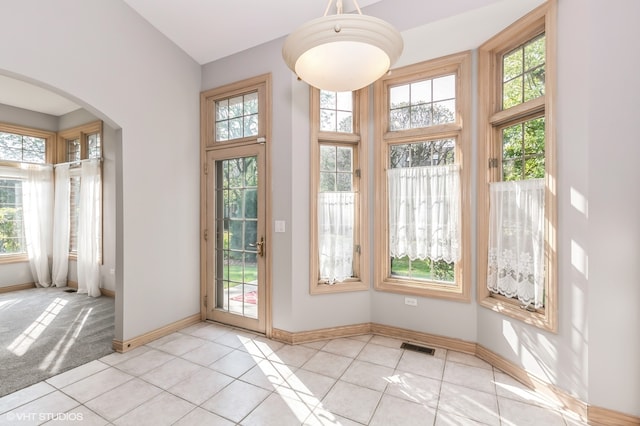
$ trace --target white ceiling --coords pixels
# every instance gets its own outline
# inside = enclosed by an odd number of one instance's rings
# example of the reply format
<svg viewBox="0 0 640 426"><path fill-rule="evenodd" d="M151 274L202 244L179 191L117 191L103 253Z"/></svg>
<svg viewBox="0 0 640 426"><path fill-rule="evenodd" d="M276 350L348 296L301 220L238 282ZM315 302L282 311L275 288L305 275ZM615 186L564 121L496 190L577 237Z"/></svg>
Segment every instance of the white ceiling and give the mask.
<svg viewBox="0 0 640 426"><path fill-rule="evenodd" d="M323 16L329 0L122 0L201 65L287 35L305 22ZM0 75L0 103L57 116L66 114L81 107L67 99L52 92L30 84ZM470 30L461 33L468 38L472 32L469 26L492 27L500 23L500 18L510 22L544 0L493 0L494 4L474 12L488 11L489 18L478 15L463 25ZM383 0L357 0L361 8L378 3ZM345 12L354 11L354 1L343 0ZM335 14L335 2L328 14ZM427 0L413 0L419 2Z"/></svg>
<svg viewBox="0 0 640 426"><path fill-rule="evenodd" d="M322 16L328 4L327 0L181 0L123 0L132 8L201 65L287 35L305 22ZM344 12L355 10L352 0L343 0ZM357 0L361 8L377 3L382 0ZM335 2L328 14L335 14Z"/></svg>
<svg viewBox="0 0 640 426"><path fill-rule="evenodd" d="M229 55L286 35L308 20L323 16L327 4L327 0L169 0L124 0L128 5L200 64L204 64ZM80 108L80 106L53 92L28 83L0 75L0 104L8 105L56 116L60 116ZM382 0L358 0L359 7L369 6ZM344 0L344 11L354 11L353 1ZM336 13L334 8L328 13Z"/></svg>
<svg viewBox="0 0 640 426"><path fill-rule="evenodd" d="M66 98L50 91L28 83L8 77L4 76L0 74L0 104L3 104L56 116L60 116L81 108Z"/></svg>

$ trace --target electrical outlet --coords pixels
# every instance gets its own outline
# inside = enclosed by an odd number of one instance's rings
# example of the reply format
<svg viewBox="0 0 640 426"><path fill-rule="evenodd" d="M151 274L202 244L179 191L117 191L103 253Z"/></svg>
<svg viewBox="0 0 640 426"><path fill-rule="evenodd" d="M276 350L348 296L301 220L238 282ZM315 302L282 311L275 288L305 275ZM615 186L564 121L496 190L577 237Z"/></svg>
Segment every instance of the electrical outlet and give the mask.
<svg viewBox="0 0 640 426"><path fill-rule="evenodd" d="M415 298L409 297L405 297L405 304L411 306L417 306L417 299Z"/></svg>

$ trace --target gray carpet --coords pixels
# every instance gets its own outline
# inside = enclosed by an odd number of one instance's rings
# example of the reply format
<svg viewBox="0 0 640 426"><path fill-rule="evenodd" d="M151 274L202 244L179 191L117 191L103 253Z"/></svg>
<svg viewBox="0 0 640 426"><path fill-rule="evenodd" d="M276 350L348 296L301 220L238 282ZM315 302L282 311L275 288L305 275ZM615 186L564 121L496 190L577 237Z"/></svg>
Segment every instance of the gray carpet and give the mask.
<svg viewBox="0 0 640 426"><path fill-rule="evenodd" d="M114 334L114 299L104 296L96 298L89 297L85 294L69 293L67 288L37 288L0 294L0 397L111 353Z"/></svg>

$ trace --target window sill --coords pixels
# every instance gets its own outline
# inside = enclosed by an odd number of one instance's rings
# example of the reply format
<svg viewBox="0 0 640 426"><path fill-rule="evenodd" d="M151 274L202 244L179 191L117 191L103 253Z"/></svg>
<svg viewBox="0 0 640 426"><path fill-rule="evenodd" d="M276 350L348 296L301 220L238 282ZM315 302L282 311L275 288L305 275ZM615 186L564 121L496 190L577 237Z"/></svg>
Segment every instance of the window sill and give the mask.
<svg viewBox="0 0 640 426"><path fill-rule="evenodd" d="M28 256L25 252L20 254L6 254L0 255L0 264L5 264L18 263L27 262L29 261Z"/></svg>
<svg viewBox="0 0 640 426"><path fill-rule="evenodd" d="M464 286L458 285L450 285L440 284L436 282L430 282L404 281L387 279L375 285L375 290L431 298L437 298L466 303L469 303L471 299L470 294L464 292Z"/></svg>
<svg viewBox="0 0 640 426"><path fill-rule="evenodd" d="M310 294L314 295L321 294L327 294L347 292L364 291L369 290L369 286L365 283L361 281L344 281L346 282L337 283L332 285L321 283L317 283L316 285L312 285L310 289Z"/></svg>
<svg viewBox="0 0 640 426"><path fill-rule="evenodd" d="M478 302L482 306L493 311L515 319L538 328L555 333L557 333L557 324L554 318L550 315L549 308L542 311L528 311L520 306L517 302L513 301L497 296L488 296Z"/></svg>

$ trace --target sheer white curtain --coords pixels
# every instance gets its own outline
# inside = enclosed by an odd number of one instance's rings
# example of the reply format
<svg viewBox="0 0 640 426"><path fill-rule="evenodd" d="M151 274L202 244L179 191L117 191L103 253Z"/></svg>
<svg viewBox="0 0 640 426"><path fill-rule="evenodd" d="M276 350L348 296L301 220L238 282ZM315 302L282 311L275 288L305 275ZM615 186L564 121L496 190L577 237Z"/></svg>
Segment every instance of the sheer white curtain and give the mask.
<svg viewBox="0 0 640 426"><path fill-rule="evenodd" d="M523 304L541 308L544 304L544 205L545 186L543 178L520 181L496 182L490 184L490 203L488 273L487 286L490 291L519 299Z"/></svg>
<svg viewBox="0 0 640 426"><path fill-rule="evenodd" d="M51 254L52 244L53 200L53 168L49 165L27 165L26 170L26 180L23 187L23 208L25 235L28 256L34 281L38 286L47 287L51 285L51 276L49 266L49 258Z"/></svg>
<svg viewBox="0 0 640 426"><path fill-rule="evenodd" d="M319 271L321 280L325 280L330 284L343 281L353 276L353 268L355 205L355 193L349 192L323 192L319 194L318 206Z"/></svg>
<svg viewBox="0 0 640 426"><path fill-rule="evenodd" d="M101 209L101 169L99 160L90 160L82 163L81 169L79 202L77 262L78 282L78 292L94 297L100 296L100 279L99 268Z"/></svg>
<svg viewBox="0 0 640 426"><path fill-rule="evenodd" d="M54 206L53 229L53 249L52 280L53 284L59 287L67 285L69 256L70 212L70 183L69 164L60 164L55 167L55 185Z"/></svg>
<svg viewBox="0 0 640 426"><path fill-rule="evenodd" d="M400 258L407 256L412 260L419 259L443 260L449 263L460 259L460 232L461 218L460 203L461 202L459 165L446 165L444 166L433 166L389 169L387 173L389 198L389 252L392 257Z"/></svg>

